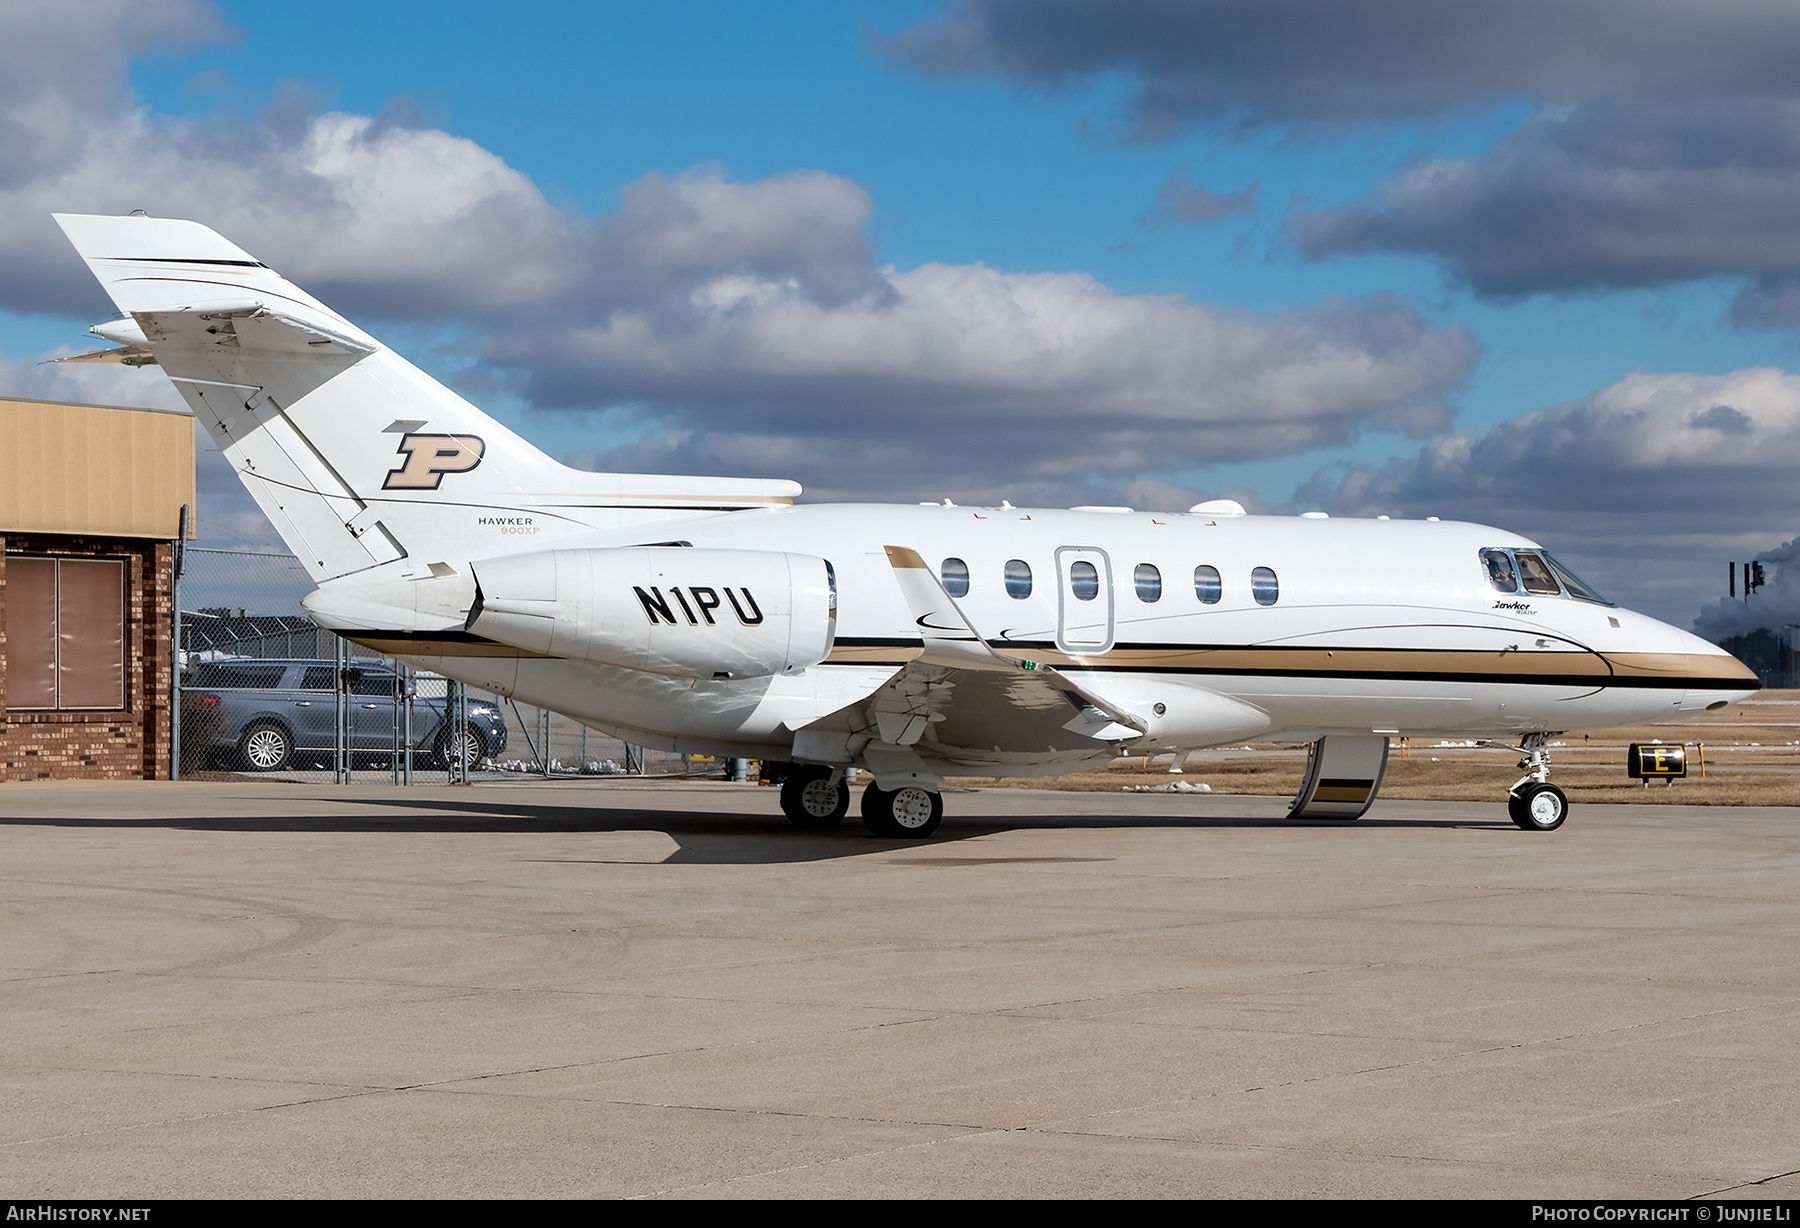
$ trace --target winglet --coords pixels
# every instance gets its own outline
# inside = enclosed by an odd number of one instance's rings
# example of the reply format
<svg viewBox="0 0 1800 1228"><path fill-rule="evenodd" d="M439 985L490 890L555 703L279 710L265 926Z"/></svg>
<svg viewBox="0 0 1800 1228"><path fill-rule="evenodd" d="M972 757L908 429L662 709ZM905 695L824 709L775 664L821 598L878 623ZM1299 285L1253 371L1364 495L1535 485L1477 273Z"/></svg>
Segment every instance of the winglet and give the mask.
<svg viewBox="0 0 1800 1228"><path fill-rule="evenodd" d="M889 545L884 548L925 645L921 663L956 668L1011 672L1017 670L1034 672L1054 690L1074 699L1085 714L1071 723L1080 732L1111 742L1147 733L1147 723L1101 697L1060 670L997 652L986 642L917 550Z"/></svg>
<svg viewBox="0 0 1800 1228"><path fill-rule="evenodd" d="M889 545L884 548L925 647L921 660L928 664L993 671L1017 669L1019 663L996 653L988 646L924 560L914 549Z"/></svg>

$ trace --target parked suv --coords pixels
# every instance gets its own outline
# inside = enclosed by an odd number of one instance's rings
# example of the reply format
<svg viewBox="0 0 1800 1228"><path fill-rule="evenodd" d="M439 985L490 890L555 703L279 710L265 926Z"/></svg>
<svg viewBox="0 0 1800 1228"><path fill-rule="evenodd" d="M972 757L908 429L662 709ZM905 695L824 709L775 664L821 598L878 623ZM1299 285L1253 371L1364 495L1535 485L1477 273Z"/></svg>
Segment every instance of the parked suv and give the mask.
<svg viewBox="0 0 1800 1228"><path fill-rule="evenodd" d="M334 752L336 706L333 661L236 659L194 664L183 672L181 717L184 752L200 756L203 762L270 771L286 768L296 759L326 759ZM352 754L365 758L376 752L391 755L395 741L395 671L384 663L358 663L347 668ZM412 729L414 750L439 767L452 762L451 730L443 697L416 697L413 702ZM504 750L508 738L501 711L493 703L471 700L468 706L468 735L461 750L470 768Z"/></svg>

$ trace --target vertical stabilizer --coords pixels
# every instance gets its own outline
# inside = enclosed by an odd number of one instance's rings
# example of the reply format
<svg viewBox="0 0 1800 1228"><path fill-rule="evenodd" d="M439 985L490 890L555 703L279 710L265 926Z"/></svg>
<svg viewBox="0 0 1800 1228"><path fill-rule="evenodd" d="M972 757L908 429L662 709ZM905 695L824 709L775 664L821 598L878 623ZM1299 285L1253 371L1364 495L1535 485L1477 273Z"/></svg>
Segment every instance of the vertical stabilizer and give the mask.
<svg viewBox="0 0 1800 1228"><path fill-rule="evenodd" d="M195 221L56 214L60 226L129 321L96 327L97 334L127 344L128 361L160 363L276 528L318 581L404 560L409 568L544 547L555 539L643 519L790 502L799 489L791 483L598 474L569 470L221 236Z"/></svg>

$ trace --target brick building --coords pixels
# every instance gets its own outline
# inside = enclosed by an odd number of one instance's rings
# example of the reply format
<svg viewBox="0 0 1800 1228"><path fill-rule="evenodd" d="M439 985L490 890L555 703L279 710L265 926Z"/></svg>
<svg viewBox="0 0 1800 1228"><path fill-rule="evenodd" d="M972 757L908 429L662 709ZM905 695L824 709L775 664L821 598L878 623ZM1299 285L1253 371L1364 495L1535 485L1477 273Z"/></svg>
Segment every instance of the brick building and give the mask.
<svg viewBox="0 0 1800 1228"><path fill-rule="evenodd" d="M172 684L172 562L182 506L195 504L193 418L184 413L0 398L0 782L45 779L166 779L169 774Z"/></svg>

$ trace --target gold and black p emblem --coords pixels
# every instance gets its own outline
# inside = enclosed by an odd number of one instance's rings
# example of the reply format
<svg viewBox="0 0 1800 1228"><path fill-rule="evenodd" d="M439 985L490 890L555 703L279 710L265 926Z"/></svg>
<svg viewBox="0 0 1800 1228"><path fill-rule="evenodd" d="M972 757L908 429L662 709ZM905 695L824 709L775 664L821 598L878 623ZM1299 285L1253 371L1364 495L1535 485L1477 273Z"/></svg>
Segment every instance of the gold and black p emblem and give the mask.
<svg viewBox="0 0 1800 1228"><path fill-rule="evenodd" d="M384 490L437 490L444 474L468 472L479 465L485 452L485 442L479 437L468 435L434 434L405 434L397 451L406 457L405 463L389 472L383 485Z"/></svg>

